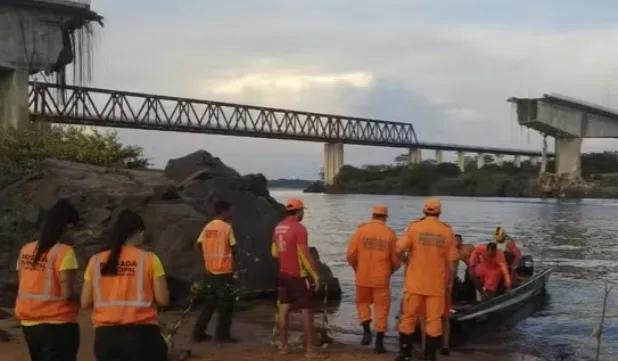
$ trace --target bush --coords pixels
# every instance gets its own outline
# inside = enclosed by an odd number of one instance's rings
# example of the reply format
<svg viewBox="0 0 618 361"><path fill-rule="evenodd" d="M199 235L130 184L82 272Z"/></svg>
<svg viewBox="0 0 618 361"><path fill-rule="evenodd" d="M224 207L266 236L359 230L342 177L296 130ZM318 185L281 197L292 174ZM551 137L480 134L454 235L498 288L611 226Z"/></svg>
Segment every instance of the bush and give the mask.
<svg viewBox="0 0 618 361"><path fill-rule="evenodd" d="M49 158L90 164L95 165L136 169L146 168L149 164L149 160L143 156L143 148L136 146L124 146L120 143L116 132L87 131L82 127L54 126L50 129L5 129L0 132L0 169L7 171L26 171L34 168L43 160Z"/></svg>

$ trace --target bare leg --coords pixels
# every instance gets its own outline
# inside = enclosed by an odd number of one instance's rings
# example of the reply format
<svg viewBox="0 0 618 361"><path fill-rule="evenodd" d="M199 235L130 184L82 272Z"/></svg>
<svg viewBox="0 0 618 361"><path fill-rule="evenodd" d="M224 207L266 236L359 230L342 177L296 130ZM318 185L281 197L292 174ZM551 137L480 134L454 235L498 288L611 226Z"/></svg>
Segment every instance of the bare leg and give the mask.
<svg viewBox="0 0 618 361"><path fill-rule="evenodd" d="M311 309L301 309L301 316L303 325L304 337L304 344L307 356L309 357L315 355L314 342L313 344L314 328L313 317Z"/></svg>
<svg viewBox="0 0 618 361"><path fill-rule="evenodd" d="M280 339L280 354L287 354L289 350L288 345L288 325L290 308L290 304L279 304L278 324Z"/></svg>

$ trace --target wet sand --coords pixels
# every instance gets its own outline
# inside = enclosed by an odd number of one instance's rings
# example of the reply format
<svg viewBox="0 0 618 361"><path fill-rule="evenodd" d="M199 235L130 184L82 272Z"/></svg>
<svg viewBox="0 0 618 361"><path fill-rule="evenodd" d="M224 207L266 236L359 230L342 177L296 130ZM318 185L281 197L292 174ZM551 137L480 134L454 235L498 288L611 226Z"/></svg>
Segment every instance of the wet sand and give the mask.
<svg viewBox="0 0 618 361"><path fill-rule="evenodd" d="M272 344L273 308L261 306L247 311L237 313L233 327L233 334L243 341L234 345L221 345L211 342L192 344L189 337L192 324L196 316L195 311L187 318L187 322L180 328L175 340L175 348L191 350L192 354L189 361L232 361L243 360L260 361L283 360L289 361L298 360L306 360L302 349L293 346L290 355L280 356ZM345 361L368 360L366 361L393 360L394 352L383 355L374 355L370 347L365 348L360 346L335 343L320 349L322 359ZM30 361L18 322L14 319L0 320L0 327L10 333L13 338L10 342L0 343L0 352L3 360L18 361ZM520 355L502 355L468 351L464 353L454 351L451 356L439 358L440 360L459 361L536 361L536 358ZM92 350L93 340L93 330L88 313L84 312L80 315L81 337L81 344L78 361L95 361ZM291 329L290 342L298 344L301 335L300 330L300 320L296 314L291 319ZM178 319L179 312L171 312L163 317L163 322L172 323ZM395 351L394 345L389 345L389 351ZM215 325L212 321L211 328ZM213 330L208 330L211 335Z"/></svg>

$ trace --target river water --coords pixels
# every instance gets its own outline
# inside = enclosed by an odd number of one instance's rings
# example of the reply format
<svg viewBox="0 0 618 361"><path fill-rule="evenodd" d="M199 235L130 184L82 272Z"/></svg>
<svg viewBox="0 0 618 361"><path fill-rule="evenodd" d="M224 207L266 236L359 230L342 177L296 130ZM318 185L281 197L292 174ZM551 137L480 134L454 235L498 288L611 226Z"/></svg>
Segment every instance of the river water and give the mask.
<svg viewBox="0 0 618 361"><path fill-rule="evenodd" d="M618 281L618 201L606 200L561 200L443 197L443 220L452 225L457 233L462 234L466 243L488 242L497 224L506 227L508 233L517 239L524 253L533 255L537 266L551 267L554 271L548 284L549 300L540 310L516 324L515 328L497 331L465 347L479 349L506 349L533 353L551 361L593 360L596 343L592 335L600 321L605 281ZM359 329L354 302L354 284L353 273L344 258L349 238L358 224L369 219L373 204L384 204L389 207L390 217L388 223L400 234L409 221L420 217L424 198L403 196L347 195L304 194L299 191L275 189L270 193L281 202L290 197L303 198L307 208L304 222L308 229L311 243L317 247L323 260L341 281L344 293L341 305L330 317L331 325L344 340L356 342ZM609 297L601 359L616 359L609 354L618 354L618 287ZM399 304L402 275L401 269L393 277L393 305ZM391 326L399 307L393 306L391 310Z"/></svg>

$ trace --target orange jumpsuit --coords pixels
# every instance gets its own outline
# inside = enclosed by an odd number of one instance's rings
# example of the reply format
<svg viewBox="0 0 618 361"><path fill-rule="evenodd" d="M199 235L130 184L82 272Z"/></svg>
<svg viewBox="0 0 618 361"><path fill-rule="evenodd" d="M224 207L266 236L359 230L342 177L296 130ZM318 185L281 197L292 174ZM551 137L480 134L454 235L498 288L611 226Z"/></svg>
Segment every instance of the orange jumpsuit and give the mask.
<svg viewBox="0 0 618 361"><path fill-rule="evenodd" d="M512 263L510 266L517 266L521 258L521 252L517 246L514 240L508 240L510 241L502 242L496 241L497 247L499 251L505 252L507 251L513 254L513 258Z"/></svg>
<svg viewBox="0 0 618 361"><path fill-rule="evenodd" d="M443 326L442 318L445 310L446 297L447 281L450 281L449 268L448 263L457 261L459 256L456 246L454 233L450 225L440 221L437 216L428 216L411 223L397 243L397 253L409 250L410 254L404 284L404 299L402 313L399 324L399 331L403 334L413 334L417 326L419 310L422 306L425 310L426 320L426 332L428 336L437 337L442 336Z"/></svg>
<svg viewBox="0 0 618 361"><path fill-rule="evenodd" d="M469 260L469 266L474 272L477 277L483 282L484 288L488 291L495 292L497 289L503 277L504 277L506 288L511 289L511 277L502 251L497 250L494 258L487 257L487 245L481 244L476 247Z"/></svg>
<svg viewBox="0 0 618 361"><path fill-rule="evenodd" d="M347 252L348 263L355 269L356 283L356 304L359 318L361 323L371 320L370 304L374 304L375 314L375 332L386 332L391 301L390 292L390 277L401 265L400 260L396 252L397 237L394 231L386 225L384 221L374 219L366 223L361 224L351 238Z"/></svg>

